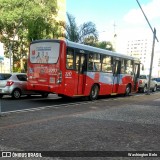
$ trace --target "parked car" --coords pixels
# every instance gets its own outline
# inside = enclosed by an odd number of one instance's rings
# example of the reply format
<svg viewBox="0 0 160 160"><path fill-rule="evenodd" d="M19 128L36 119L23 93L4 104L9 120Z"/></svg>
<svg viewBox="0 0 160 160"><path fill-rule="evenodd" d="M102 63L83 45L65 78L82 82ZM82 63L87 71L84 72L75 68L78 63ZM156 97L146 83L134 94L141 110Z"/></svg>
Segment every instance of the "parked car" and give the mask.
<svg viewBox="0 0 160 160"><path fill-rule="evenodd" d="M139 80L139 85L138 90L143 92L147 92L148 87L149 77L148 75L140 75ZM151 79L150 84L150 88L154 93L157 89L157 82L152 78Z"/></svg>
<svg viewBox="0 0 160 160"><path fill-rule="evenodd" d="M160 77L156 78L152 78L157 82L157 88L160 88Z"/></svg>
<svg viewBox="0 0 160 160"><path fill-rule="evenodd" d="M18 99L22 96L20 95L27 95L40 94L44 97L47 97L48 95L48 93L40 92L39 93L37 92L27 90L27 75L24 73L0 73L0 98L1 98L5 95L11 95L13 99Z"/></svg>

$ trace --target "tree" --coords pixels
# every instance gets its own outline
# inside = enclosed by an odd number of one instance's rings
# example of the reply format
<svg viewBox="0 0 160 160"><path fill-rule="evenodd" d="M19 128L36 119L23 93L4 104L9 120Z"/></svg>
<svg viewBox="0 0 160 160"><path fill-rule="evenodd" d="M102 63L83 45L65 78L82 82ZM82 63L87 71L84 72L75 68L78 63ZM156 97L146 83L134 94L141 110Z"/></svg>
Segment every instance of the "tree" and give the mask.
<svg viewBox="0 0 160 160"><path fill-rule="evenodd" d="M109 41L101 41L103 42L98 41L92 36L89 37L84 40L84 44L93 46L99 48L108 50L113 51L115 51L114 47L113 49L113 44Z"/></svg>
<svg viewBox="0 0 160 160"><path fill-rule="evenodd" d="M103 42L98 42L96 43L96 47L108 50L113 51L115 51L113 47L113 44L109 41L101 41Z"/></svg>
<svg viewBox="0 0 160 160"><path fill-rule="evenodd" d="M67 13L67 15L68 23L63 25L64 28L66 32L65 37L67 39L74 42L85 43L86 41L86 39L93 38L98 39L98 35L95 24L91 22L88 22L84 23L78 27L76 23L75 19L71 14Z"/></svg>
<svg viewBox="0 0 160 160"><path fill-rule="evenodd" d="M74 42L77 42L92 46L100 48L109 50L114 51L114 49L112 43L108 41L104 41L100 42L98 40L98 35L95 24L91 22L88 22L84 23L78 27L75 20L75 16L74 18L71 14L67 13L67 15L68 23L66 24L64 23L62 24L66 32L67 33L63 36L67 39Z"/></svg>
<svg viewBox="0 0 160 160"><path fill-rule="evenodd" d="M56 22L55 17L55 16L57 12L57 0L32 0L34 1L26 0L0 0L0 40L3 44L4 42L5 50L5 56L9 58L9 49L13 50L12 51L13 58L14 62L18 61L25 55L26 57L28 50L29 46L29 42L33 40L47 38L53 38L58 36L59 29Z"/></svg>

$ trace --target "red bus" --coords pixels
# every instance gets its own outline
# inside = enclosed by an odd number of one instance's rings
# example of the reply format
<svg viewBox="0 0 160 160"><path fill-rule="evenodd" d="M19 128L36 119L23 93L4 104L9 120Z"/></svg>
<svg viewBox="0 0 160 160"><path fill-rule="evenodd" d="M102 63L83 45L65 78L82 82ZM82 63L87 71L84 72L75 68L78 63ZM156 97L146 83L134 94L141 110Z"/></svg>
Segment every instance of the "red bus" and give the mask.
<svg viewBox="0 0 160 160"><path fill-rule="evenodd" d="M65 96L74 97L84 96L90 98L90 100L95 100L100 95L112 95L121 94L128 95L132 92L138 92L138 80L140 72L140 63L139 59L133 57L102 49L94 47L76 43L70 41L64 40L35 40L30 45L30 52L28 60L28 89L31 90L58 94L58 96L65 97Z"/></svg>

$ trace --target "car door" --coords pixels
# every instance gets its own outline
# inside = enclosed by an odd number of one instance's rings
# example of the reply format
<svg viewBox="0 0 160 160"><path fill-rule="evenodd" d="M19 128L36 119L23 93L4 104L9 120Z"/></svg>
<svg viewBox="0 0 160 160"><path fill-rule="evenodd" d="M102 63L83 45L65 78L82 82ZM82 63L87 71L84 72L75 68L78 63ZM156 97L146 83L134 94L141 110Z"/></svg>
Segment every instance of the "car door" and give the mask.
<svg viewBox="0 0 160 160"><path fill-rule="evenodd" d="M154 79L151 77L150 86L152 88L154 88L156 83Z"/></svg>
<svg viewBox="0 0 160 160"><path fill-rule="evenodd" d="M17 78L18 80L17 85L19 86L17 86L20 90L21 88L22 93L24 94L28 93L27 88L27 76L24 74L17 74Z"/></svg>

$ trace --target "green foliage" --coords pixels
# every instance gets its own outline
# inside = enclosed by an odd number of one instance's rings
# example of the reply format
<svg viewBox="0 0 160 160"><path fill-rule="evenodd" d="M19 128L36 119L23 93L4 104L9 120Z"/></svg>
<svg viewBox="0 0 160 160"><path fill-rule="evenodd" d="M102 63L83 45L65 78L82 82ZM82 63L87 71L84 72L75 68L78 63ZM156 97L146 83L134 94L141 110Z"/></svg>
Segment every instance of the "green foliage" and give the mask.
<svg viewBox="0 0 160 160"><path fill-rule="evenodd" d="M91 37L95 37L93 38L98 39L98 35L95 24L91 22L87 22L78 27L76 23L75 19L71 14L67 13L68 24L64 24L63 26L66 31L66 33L65 38L69 40L74 42L85 43L86 39L90 38Z"/></svg>
<svg viewBox="0 0 160 160"><path fill-rule="evenodd" d="M66 31L65 38L71 41L76 42L77 42L92 46L104 49L114 51L114 49L112 43L108 41L104 41L100 42L98 40L98 35L95 24L91 22L88 22L84 23L78 27L75 20L75 16L74 18L71 14L67 13L67 16L68 22L66 25L65 23L61 24L64 28Z"/></svg>
<svg viewBox="0 0 160 160"><path fill-rule="evenodd" d="M113 51L115 51L111 42L109 41L101 41L103 42L98 42L96 43L96 47L108 50Z"/></svg>
<svg viewBox="0 0 160 160"><path fill-rule="evenodd" d="M20 59L24 56L26 56L28 52L29 44L32 40L41 39L52 38L57 37L59 33L59 29L56 22L54 17L57 13L57 0L32 0L34 1L26 0L0 0L0 40L3 44L4 42L5 50L5 56L9 58L9 48L11 48L14 62L20 61Z"/></svg>

